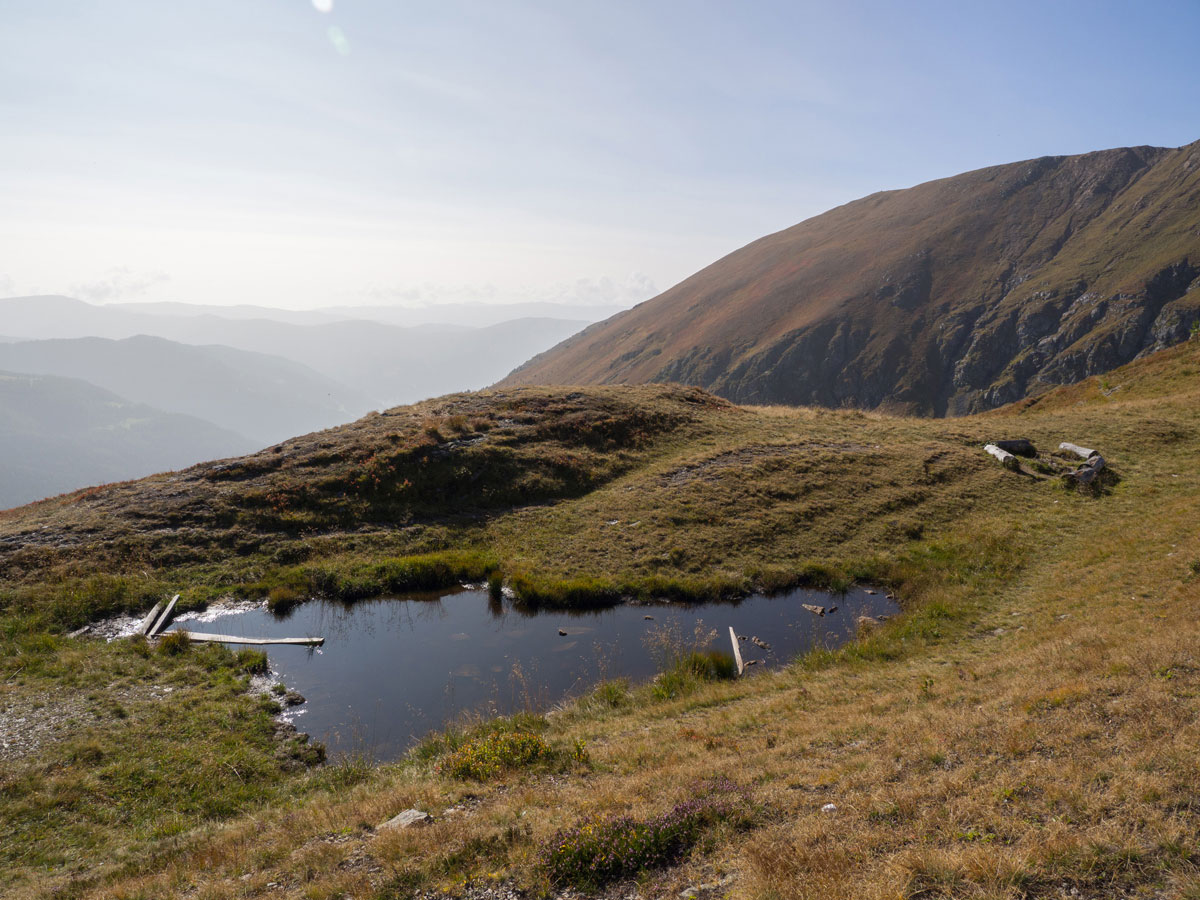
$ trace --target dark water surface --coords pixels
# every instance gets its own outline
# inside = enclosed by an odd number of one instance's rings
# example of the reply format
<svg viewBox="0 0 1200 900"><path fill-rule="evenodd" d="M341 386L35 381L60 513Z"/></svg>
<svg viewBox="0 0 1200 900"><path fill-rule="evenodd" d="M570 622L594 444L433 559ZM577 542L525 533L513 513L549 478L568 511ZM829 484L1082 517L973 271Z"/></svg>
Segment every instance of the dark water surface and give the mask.
<svg viewBox="0 0 1200 900"><path fill-rule="evenodd" d="M493 602L482 588L363 601L351 605L313 600L278 618L263 607L220 617L205 625L182 620L174 627L251 637L325 637L324 647L315 650L297 646L266 646L273 673L307 699L294 723L298 729L325 743L331 755L360 751L382 761L398 758L422 736L466 712L506 713L529 707L543 709L584 692L603 679L647 680L663 667L663 645L692 647L695 634L717 633L710 646L730 653L729 625L747 639L740 644L745 660L760 660L747 674L779 667L814 646L837 646L854 635L857 615L891 615L897 608L881 593L858 588L839 596L804 589L768 598L757 593L735 604L622 606L604 610L579 612L517 610L507 601ZM802 605L837 606L837 611L818 618ZM768 651L751 642L752 636L771 646Z"/></svg>

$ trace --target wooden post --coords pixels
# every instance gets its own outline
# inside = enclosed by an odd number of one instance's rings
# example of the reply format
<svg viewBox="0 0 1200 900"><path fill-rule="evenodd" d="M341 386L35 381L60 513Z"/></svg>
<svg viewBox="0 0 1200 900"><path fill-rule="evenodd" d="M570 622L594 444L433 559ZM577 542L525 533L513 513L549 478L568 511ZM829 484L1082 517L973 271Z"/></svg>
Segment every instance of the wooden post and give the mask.
<svg viewBox="0 0 1200 900"><path fill-rule="evenodd" d="M738 676L743 674L745 666L741 653L738 639L733 627L730 625L730 634L733 650L734 657L737 665Z"/></svg>
<svg viewBox="0 0 1200 900"><path fill-rule="evenodd" d="M171 615L180 595L176 594L170 601L166 608L150 629L148 633L148 637L154 637L160 633L165 626L169 623Z"/></svg>

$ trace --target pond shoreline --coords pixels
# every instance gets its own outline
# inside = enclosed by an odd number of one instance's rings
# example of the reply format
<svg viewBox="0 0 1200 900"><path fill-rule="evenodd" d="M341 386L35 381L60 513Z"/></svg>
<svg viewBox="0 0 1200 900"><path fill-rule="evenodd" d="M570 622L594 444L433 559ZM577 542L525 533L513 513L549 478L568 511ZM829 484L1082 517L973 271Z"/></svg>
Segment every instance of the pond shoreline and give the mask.
<svg viewBox="0 0 1200 900"><path fill-rule="evenodd" d="M325 646L311 649L275 645L264 648L273 678L308 698L301 711L285 710L287 716L303 715L307 732L335 753L361 754L386 761L402 757L420 738L465 715L489 717L519 710L545 710L556 706L608 679L648 682L690 651L716 652L731 657L731 625L747 663L746 673L783 667L810 649L837 647L858 635L858 618L883 619L900 611L884 590L859 586L841 595L801 588L771 597L761 594L702 604L640 598L596 609L531 609L511 598L499 598L476 582L455 589L347 602L310 599L277 614L264 602L241 601L180 615L169 630L185 630L190 623L220 621L222 633L269 638L302 635L325 637Z"/></svg>

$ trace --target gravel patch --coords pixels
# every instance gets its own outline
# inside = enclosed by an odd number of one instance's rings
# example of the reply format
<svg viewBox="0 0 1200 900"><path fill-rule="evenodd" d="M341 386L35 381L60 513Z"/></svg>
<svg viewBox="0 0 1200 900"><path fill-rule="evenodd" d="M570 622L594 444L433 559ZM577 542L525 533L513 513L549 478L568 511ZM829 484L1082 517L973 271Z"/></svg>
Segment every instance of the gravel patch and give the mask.
<svg viewBox="0 0 1200 900"><path fill-rule="evenodd" d="M161 700L174 691L174 687L154 685L129 687L105 694L108 705L77 695L73 696L35 697L15 695L0 696L0 760L11 761L35 754L46 745L68 738L79 731L111 717L113 700L122 706Z"/></svg>

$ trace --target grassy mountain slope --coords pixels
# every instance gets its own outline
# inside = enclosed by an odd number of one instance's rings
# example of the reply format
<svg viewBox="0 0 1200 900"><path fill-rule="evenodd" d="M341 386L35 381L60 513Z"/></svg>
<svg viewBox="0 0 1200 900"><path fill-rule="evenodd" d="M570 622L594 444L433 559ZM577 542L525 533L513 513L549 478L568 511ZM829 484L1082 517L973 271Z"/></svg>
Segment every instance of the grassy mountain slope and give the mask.
<svg viewBox="0 0 1200 900"><path fill-rule="evenodd" d="M264 444L341 423L362 415L371 405L365 396L291 360L219 346L194 346L142 335L120 340L97 338L60 339L0 345L0 369L82 379L133 401L166 410L202 418Z"/></svg>
<svg viewBox="0 0 1200 900"><path fill-rule="evenodd" d="M1199 890L1196 764L1200 745L1200 542L1194 516L1200 501L1200 342L1192 341L1082 383L978 417L915 420L854 411L736 407L695 390L667 387L503 390L451 397L378 415L243 459L64 497L0 515L0 700L16 709L33 698L79 699L86 727L0 769L0 868L11 896L395 897L434 887L462 893L465 880L549 889L542 847L559 830L619 815L647 821L691 796L700 777L727 776L751 792L745 816L712 821L675 867L643 875L639 893L658 897L726 879L719 890L736 897L1193 896ZM454 733L398 766L345 763L292 774L275 758L262 705L238 687L253 658L203 650L175 654L123 642L67 641L59 633L108 610L139 608L180 587L188 603L224 592L313 591L349 598L412 576L418 551L426 573L499 570L534 602L588 602L639 591L697 597L802 580L874 577L896 589L905 612L839 652L815 652L785 671L732 682L692 683L675 694L613 684L542 719L531 715L495 727L535 731L557 748L585 740L590 762L507 770L499 778L462 781L436 769ZM1028 437L1044 448L1067 439L1101 448L1117 477L1094 496L1001 469L979 446L993 437ZM426 829L376 833L377 824L413 805L438 819ZM186 692L184 706L154 699L163 687Z"/></svg>
<svg viewBox="0 0 1200 900"><path fill-rule="evenodd" d="M74 378L0 373L0 508L15 506L86 485L140 477L152 472L168 470L201 458L218 458L243 453L255 445L249 438L194 417L169 413L133 402Z"/></svg>
<svg viewBox="0 0 1200 900"><path fill-rule="evenodd" d="M708 267L661 295L590 328L518 368L500 385L679 382L699 385L738 402L851 406L942 415L984 410L1116 367L1139 354L1185 340L1200 311L1200 146L1198 142L1176 150L1143 147L1033 160L975 171L904 190L876 193L754 242Z"/></svg>
<svg viewBox="0 0 1200 900"><path fill-rule="evenodd" d="M809 410L748 412L698 390L656 386L582 391L531 388L458 395L369 416L352 424L284 442L253 455L70 495L10 513L0 521L0 576L13 580L73 578L100 569L140 576L161 568L179 580L182 566L192 566L206 594L253 591L305 575L304 589L317 590L324 572L376 556L420 553L461 546L484 548L505 560L509 574L533 573L553 579L602 576L615 584L694 579L701 594L749 588L756 579L774 584L778 576L762 569L765 558L801 573L809 563L865 565L874 549L919 533L927 522L948 523L984 497L1004 489L1005 481L976 449L992 433L986 423L936 434L895 420ZM612 519L641 522L635 530L607 528ZM730 522L737 522L738 541L729 541ZM141 588L127 598L140 603Z"/></svg>

